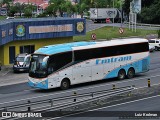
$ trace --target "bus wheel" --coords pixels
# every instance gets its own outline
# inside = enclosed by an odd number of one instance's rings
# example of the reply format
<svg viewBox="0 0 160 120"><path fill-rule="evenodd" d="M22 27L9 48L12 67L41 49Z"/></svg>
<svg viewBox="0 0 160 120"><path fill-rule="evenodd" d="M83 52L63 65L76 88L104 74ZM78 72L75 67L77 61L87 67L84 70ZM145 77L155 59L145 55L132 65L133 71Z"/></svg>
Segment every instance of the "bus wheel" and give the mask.
<svg viewBox="0 0 160 120"><path fill-rule="evenodd" d="M67 79L63 79L61 83L61 89L64 90L69 88L70 84L69 80Z"/></svg>
<svg viewBox="0 0 160 120"><path fill-rule="evenodd" d="M155 51L158 51L158 47L156 45L155 47Z"/></svg>
<svg viewBox="0 0 160 120"><path fill-rule="evenodd" d="M118 79L121 80L125 79L126 75L125 70L121 69L118 73Z"/></svg>
<svg viewBox="0 0 160 120"><path fill-rule="evenodd" d="M130 68L127 73L127 78L129 78L129 79L134 77L135 75L135 70L132 68Z"/></svg>

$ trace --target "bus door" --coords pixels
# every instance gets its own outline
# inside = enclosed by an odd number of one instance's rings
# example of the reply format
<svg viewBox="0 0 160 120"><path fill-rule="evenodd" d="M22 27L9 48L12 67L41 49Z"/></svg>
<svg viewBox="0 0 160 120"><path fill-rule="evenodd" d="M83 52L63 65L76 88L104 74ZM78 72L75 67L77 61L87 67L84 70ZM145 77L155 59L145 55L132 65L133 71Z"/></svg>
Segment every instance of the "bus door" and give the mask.
<svg viewBox="0 0 160 120"><path fill-rule="evenodd" d="M76 83L80 83L87 82L91 81L92 76L91 75L91 69L90 62L88 61L87 61L80 63L76 64L73 68L73 79L75 82Z"/></svg>

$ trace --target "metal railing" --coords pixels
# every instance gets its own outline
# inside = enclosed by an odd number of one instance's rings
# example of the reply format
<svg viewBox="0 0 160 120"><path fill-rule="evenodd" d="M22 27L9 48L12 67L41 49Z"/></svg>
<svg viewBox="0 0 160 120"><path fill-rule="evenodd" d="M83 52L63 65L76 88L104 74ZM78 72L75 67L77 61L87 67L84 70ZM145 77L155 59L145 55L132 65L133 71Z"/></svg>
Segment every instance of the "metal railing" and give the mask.
<svg viewBox="0 0 160 120"><path fill-rule="evenodd" d="M32 102L31 100L26 100L26 102L24 103L13 105L7 105L4 107L0 107L0 111L6 111L4 112L15 110L17 108L21 108L23 107L28 108L27 112L33 111L40 112L44 112L48 110L52 110L55 111L64 109L69 107L73 107L78 105L83 104L87 102L91 102L99 99L113 96L128 92L129 92L135 89L135 87L133 86L127 86L119 88L115 88L115 85L112 89L96 91L94 92L90 92L81 94L77 94L75 91L73 95L61 97L49 99L36 101ZM41 105L46 103L48 103L51 105L47 106L43 106L38 108L32 108L32 106L37 105ZM9 104L9 103L10 102L6 103ZM6 119L5 117L4 119ZM63 101L65 102L62 102Z"/></svg>
<svg viewBox="0 0 160 120"><path fill-rule="evenodd" d="M160 28L160 25L156 24L148 24L140 23L136 23L137 26L145 27L149 27L152 28L150 27ZM128 25L129 23L130 22L125 22L123 23Z"/></svg>

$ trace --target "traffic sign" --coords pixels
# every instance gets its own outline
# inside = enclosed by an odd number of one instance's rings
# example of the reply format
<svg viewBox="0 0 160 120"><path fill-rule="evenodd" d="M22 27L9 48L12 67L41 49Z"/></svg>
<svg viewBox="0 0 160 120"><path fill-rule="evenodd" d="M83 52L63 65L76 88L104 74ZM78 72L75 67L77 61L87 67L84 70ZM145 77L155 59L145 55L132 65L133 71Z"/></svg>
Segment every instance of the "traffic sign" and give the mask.
<svg viewBox="0 0 160 120"><path fill-rule="evenodd" d="M119 33L121 34L125 33L124 32L123 28L119 28Z"/></svg>
<svg viewBox="0 0 160 120"><path fill-rule="evenodd" d="M93 33L91 35L92 40L96 40L96 35L97 34Z"/></svg>
<svg viewBox="0 0 160 120"><path fill-rule="evenodd" d="M110 23L110 19L108 18L106 18L106 23Z"/></svg>

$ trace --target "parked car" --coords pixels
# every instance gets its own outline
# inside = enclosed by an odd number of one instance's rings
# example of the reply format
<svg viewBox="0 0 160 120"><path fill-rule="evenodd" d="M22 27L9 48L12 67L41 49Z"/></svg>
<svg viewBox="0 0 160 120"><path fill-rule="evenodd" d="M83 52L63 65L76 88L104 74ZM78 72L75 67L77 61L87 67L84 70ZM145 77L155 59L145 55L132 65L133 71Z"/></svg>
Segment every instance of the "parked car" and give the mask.
<svg viewBox="0 0 160 120"><path fill-rule="evenodd" d="M155 50L157 51L160 50L160 39L149 39L148 42L149 40L149 45L154 46L155 46Z"/></svg>
<svg viewBox="0 0 160 120"><path fill-rule="evenodd" d="M155 46L151 45L149 45L149 50L150 52L154 52L155 50Z"/></svg>
<svg viewBox="0 0 160 120"><path fill-rule="evenodd" d="M13 69L14 72L23 71L28 71L29 70L30 58L31 55L26 53L22 53L24 54L18 54L15 58L14 62Z"/></svg>

